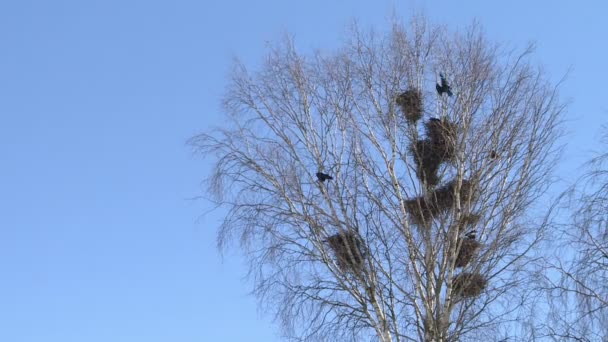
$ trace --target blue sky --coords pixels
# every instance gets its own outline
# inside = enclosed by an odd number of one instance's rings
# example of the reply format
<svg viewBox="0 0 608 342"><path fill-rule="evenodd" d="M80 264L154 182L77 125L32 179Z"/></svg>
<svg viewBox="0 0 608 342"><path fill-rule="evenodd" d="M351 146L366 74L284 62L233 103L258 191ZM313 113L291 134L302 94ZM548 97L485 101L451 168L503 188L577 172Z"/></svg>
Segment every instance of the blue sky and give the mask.
<svg viewBox="0 0 608 342"><path fill-rule="evenodd" d="M278 40L283 32L293 33L300 49L329 48L338 45L352 17L364 24L386 29L392 10L406 18L415 10L425 12L432 22L461 27L477 17L490 38L522 47L527 41L538 41L537 57L553 80L558 80L573 66L561 94L572 101L567 118L568 149L559 171L571 177L594 148L608 112L606 89L608 50L606 45L608 4L604 1L422 1L156 1L0 1L0 341L22 342L173 341L279 341L272 319L257 312L254 299L247 295L251 284L242 280L245 271L238 253L227 254L222 260L215 249L215 231L221 212L200 218L208 208L207 202L190 200L201 193L200 182L208 172L209 161L193 156L184 141L195 133L221 123L219 102L234 55L254 68L263 57L265 42Z"/></svg>

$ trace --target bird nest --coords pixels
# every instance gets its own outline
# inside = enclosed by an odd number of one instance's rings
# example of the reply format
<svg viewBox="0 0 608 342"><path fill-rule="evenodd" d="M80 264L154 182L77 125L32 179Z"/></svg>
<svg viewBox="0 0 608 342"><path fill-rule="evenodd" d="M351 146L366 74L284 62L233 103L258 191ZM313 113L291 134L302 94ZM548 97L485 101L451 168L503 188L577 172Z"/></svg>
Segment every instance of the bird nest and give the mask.
<svg viewBox="0 0 608 342"><path fill-rule="evenodd" d="M413 223L419 225L425 225L429 223L434 217L440 213L436 206L433 205L432 202L421 196L416 198L408 200L405 203L406 210L407 210Z"/></svg>
<svg viewBox="0 0 608 342"><path fill-rule="evenodd" d="M470 263L473 258L476 254L477 250L481 247L480 243L474 239L469 238L465 238L461 240L460 247L457 254L455 262L455 267L464 267Z"/></svg>
<svg viewBox="0 0 608 342"><path fill-rule="evenodd" d="M480 295L482 291L486 288L488 282L486 278L478 273L473 273L463 272L453 278L452 287L453 293L461 297L466 298L475 297Z"/></svg>
<svg viewBox="0 0 608 342"><path fill-rule="evenodd" d="M366 249L357 233L351 232L341 232L327 238L327 242L334 253L336 258L336 262L339 268L343 271L354 270L358 270L363 266L363 262L366 254Z"/></svg>
<svg viewBox="0 0 608 342"><path fill-rule="evenodd" d="M426 197L422 196L405 201L406 210L410 213L413 223L418 224L425 224L429 222L436 216L454 207L456 203L457 180L453 180L444 186L434 190ZM476 199L477 193L471 181L463 179L459 190L459 197L461 202Z"/></svg>
<svg viewBox="0 0 608 342"><path fill-rule="evenodd" d="M455 155L455 148L457 141L459 130L458 126L456 124L445 119L433 118L424 123L427 137L436 144L441 146L441 148L444 152L452 157Z"/></svg>
<svg viewBox="0 0 608 342"><path fill-rule="evenodd" d="M414 157L414 161L416 165L416 174L421 181L431 186L437 185L439 181L439 178L437 174L440 166L444 159L444 154L438 146L429 140L419 140L413 144L411 148L411 152Z"/></svg>
<svg viewBox="0 0 608 342"><path fill-rule="evenodd" d="M460 201L463 202L471 200L472 201L477 198L477 192L474 185L471 181L463 179L461 182L459 190L457 180L453 180L444 186L434 190L431 195L434 205L438 207L438 210L443 211L452 208L456 203L456 195L458 192Z"/></svg>
<svg viewBox="0 0 608 342"><path fill-rule="evenodd" d="M423 115L422 102L422 96L421 92L417 89L409 89L397 96L395 101L402 111L405 117L408 122L413 123L417 122Z"/></svg>

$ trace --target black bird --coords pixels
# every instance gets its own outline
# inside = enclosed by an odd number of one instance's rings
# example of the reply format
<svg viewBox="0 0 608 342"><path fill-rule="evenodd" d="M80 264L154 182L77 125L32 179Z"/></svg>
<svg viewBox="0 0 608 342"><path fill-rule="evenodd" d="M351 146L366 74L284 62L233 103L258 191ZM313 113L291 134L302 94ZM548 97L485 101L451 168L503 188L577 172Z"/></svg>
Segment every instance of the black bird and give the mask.
<svg viewBox="0 0 608 342"><path fill-rule="evenodd" d="M473 230L465 234L465 237L471 240L475 240L476 239L476 235L477 231L475 230Z"/></svg>
<svg viewBox="0 0 608 342"><path fill-rule="evenodd" d="M316 176L320 182L324 182L326 180L334 180L332 179L334 178L329 175L321 172L317 172L316 175Z"/></svg>
<svg viewBox="0 0 608 342"><path fill-rule="evenodd" d="M453 95L451 88L448 84L446 79L443 73L440 73L441 83L442 84L437 83L436 85L436 89L440 96L444 93L447 93L449 97Z"/></svg>
<svg viewBox="0 0 608 342"><path fill-rule="evenodd" d="M497 155L496 151L492 150L490 153L490 159L494 159L498 158L498 153Z"/></svg>

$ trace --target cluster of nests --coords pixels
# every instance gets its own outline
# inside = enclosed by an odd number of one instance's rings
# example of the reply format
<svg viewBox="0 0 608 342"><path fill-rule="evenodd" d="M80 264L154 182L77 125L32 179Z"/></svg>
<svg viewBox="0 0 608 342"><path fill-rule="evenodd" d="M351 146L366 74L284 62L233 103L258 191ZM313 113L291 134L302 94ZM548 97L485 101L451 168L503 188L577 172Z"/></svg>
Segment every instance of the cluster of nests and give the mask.
<svg viewBox="0 0 608 342"><path fill-rule="evenodd" d="M358 234L350 231L344 231L331 236L326 240L335 255L337 264L341 271L357 273L363 269L365 260L367 253L367 249ZM452 279L452 292L459 297L465 298L476 297L480 295L487 285L487 279L482 275L478 273L466 272L461 272ZM464 235L466 236L458 241L458 251L454 265L458 268L462 268L469 264L474 257L481 245L476 239L474 231Z"/></svg>
<svg viewBox="0 0 608 342"><path fill-rule="evenodd" d="M444 118L440 119L433 118L424 123L426 138L413 143L410 150L416 165L416 174L427 190L427 195L407 200L406 207L414 224L426 227L434 218L452 209L459 198L464 202L474 201L477 197L476 184L472 181L464 179L459 181L453 180L441 187L437 187L440 181L438 174L440 166L444 163L453 162L456 157L459 128L456 124ZM364 262L368 251L359 234L353 231L342 231L329 237L325 240L334 253L337 266L344 272L359 272L364 266ZM480 274L462 271L452 279L452 292L461 297L476 297L487 287L487 279ZM413 124L423 117L422 93L418 90L410 89L397 96L396 103L401 109L406 120ZM458 239L454 264L455 268L463 268L471 262L482 245L476 240L475 230ZM481 216L474 214L460 215L460 219L455 225L459 233L479 222ZM437 84L437 90L440 96L446 93L451 96L451 90L442 74L441 84ZM333 179L328 175L319 172L317 176L321 182Z"/></svg>
<svg viewBox="0 0 608 342"><path fill-rule="evenodd" d="M458 139L460 130L457 124L445 118L432 118L424 123L426 137L411 144L410 151L416 166L416 174L425 187L426 195L407 200L406 208L410 216L411 222L421 227L428 227L434 218L451 210L459 198L462 203L471 202L477 199L477 184L473 181L465 179L459 180L452 180L443 186L437 187L440 182L439 171L442 164L454 162L457 155ZM400 108L406 121L410 124L414 124L423 117L423 106L421 90L416 89L408 89L395 98L395 102ZM487 279L478 273L461 272L452 279L453 292L462 297L477 297L487 285ZM482 245L476 240L476 232L473 230L458 239L456 249L457 253L453 265L458 268L463 268L471 262ZM461 215L459 221L455 223L455 228L459 234L469 227L475 226L480 219L480 215L472 214ZM452 97L451 89L442 73L440 82L436 86L439 97L446 93Z"/></svg>
<svg viewBox="0 0 608 342"><path fill-rule="evenodd" d="M425 227L436 217L450 210L456 202L457 193L461 201L472 201L476 199L477 195L474 184L470 181L466 180L462 180L459 186L457 181L451 181L446 185L435 189L431 191L425 196L420 196L406 201L406 209L410 215L411 221L418 226ZM453 278L453 291L462 297L473 297L478 296L487 284L486 279L481 275L477 273L469 273L463 272ZM457 240L456 253L454 264L455 268L463 268L470 264L481 247L481 243L476 238L476 231L472 230ZM481 217L478 214L472 214L462 215L453 225L459 234L469 228L476 226Z"/></svg>
<svg viewBox="0 0 608 342"><path fill-rule="evenodd" d="M432 118L425 123L426 135L426 139L419 140L412 144L411 148L411 152L417 167L417 174L420 179L430 186L434 186L438 184L439 178L437 174L442 163L453 161L456 156L456 148L458 132L458 126L446 119ZM401 109L406 120L411 124L415 123L423 117L423 111L422 96L420 91L415 89L409 89L399 95L395 100L397 104Z"/></svg>
<svg viewBox="0 0 608 342"><path fill-rule="evenodd" d="M456 149L458 130L457 125L445 119L432 118L425 123L426 135L426 139L419 140L412 144L410 149L413 156L416 167L417 176L426 184L430 187L436 186L439 182L438 172L442 163L455 161L456 155Z"/></svg>

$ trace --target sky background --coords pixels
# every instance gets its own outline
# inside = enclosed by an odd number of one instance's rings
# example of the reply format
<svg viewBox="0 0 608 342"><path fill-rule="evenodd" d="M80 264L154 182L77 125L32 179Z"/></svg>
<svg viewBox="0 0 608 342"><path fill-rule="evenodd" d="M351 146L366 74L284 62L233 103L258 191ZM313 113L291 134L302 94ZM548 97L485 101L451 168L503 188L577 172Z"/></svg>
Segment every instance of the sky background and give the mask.
<svg viewBox="0 0 608 342"><path fill-rule="evenodd" d="M31 342L279 341L276 325L256 309L239 252L228 253L222 259L215 248L215 233L222 211L201 217L209 207L205 201L191 199L201 194L201 182L209 170L210 161L194 155L184 142L194 134L222 123L220 101L233 57L238 56L246 65L255 68L263 58L266 41L277 41L285 31L294 35L300 50L337 47L353 17L363 25L386 29L393 11L406 18L415 11L424 12L432 22L458 29L476 18L482 23L490 39L521 47L532 40L538 43L536 58L555 82L572 68L561 90L562 98L572 101L566 119L568 149L559 170L566 180L575 176L581 163L590 156L600 137L600 126L607 121L606 87L608 51L607 1L526 0L498 1L335 1L321 0L295 1L156 1L152 0L54 1L0 1L0 341Z"/></svg>

